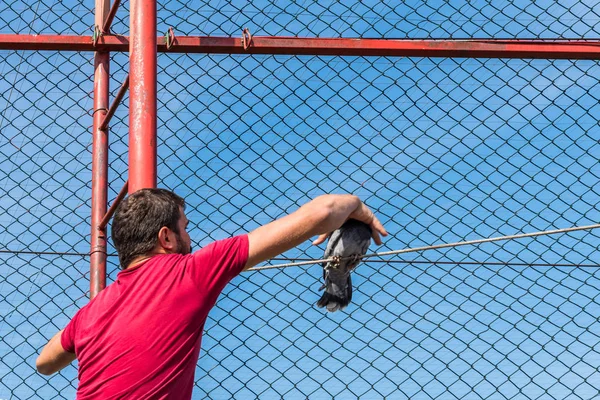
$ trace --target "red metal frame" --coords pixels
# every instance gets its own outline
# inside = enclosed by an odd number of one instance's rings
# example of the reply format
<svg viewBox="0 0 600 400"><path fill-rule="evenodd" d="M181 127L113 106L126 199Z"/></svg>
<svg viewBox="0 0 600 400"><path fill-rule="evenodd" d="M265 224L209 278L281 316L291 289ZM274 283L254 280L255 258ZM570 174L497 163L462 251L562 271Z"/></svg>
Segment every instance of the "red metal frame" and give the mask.
<svg viewBox="0 0 600 400"><path fill-rule="evenodd" d="M94 298L106 285L106 265L107 249L106 230L98 225L106 213L107 205L108 177L108 129L99 129L108 111L109 97L109 68L110 56L107 51L95 52L94 95L94 104L92 141L92 181L91 216L91 241L90 264L90 298ZM102 25L108 12L109 0L96 0L96 12L95 19L97 25Z"/></svg>
<svg viewBox="0 0 600 400"><path fill-rule="evenodd" d="M131 35L130 46L130 84L129 107L129 194L140 189L156 187L157 163L156 159L157 111L157 101L156 97L157 89L157 9L155 0L132 0L130 8L130 29Z"/></svg>
<svg viewBox="0 0 600 400"><path fill-rule="evenodd" d="M104 216L102 220L98 225L99 229L105 229L121 201L124 199L128 192L128 186L129 182L127 180L121 190Z"/></svg>
<svg viewBox="0 0 600 400"><path fill-rule="evenodd" d="M148 43L139 43L134 46L129 37L114 35L102 35L94 48L91 36L45 35L14 35L0 34L0 49L19 50L86 51L111 51L128 52L132 46L132 51L142 51L143 47L151 56L153 43L159 43L155 48L160 52L239 54L333 55L354 56L450 57L473 58L507 58L582 59L600 59L600 41L564 40L479 40L475 39L465 40L349 39L341 38L335 39L283 37L253 37L245 50L241 37L207 37L177 36L171 48L167 50L164 37L156 37L147 33L145 37ZM155 24L152 24L155 36ZM132 34L137 32L132 28Z"/></svg>
<svg viewBox="0 0 600 400"><path fill-rule="evenodd" d="M110 33L110 28L111 26L117 11L120 4L120 0L114 0L113 4L103 23L101 31L104 34Z"/></svg>
<svg viewBox="0 0 600 400"><path fill-rule="evenodd" d="M156 187L156 88L157 52L306 55L427 57L557 59L600 59L600 41L596 40L451 40L418 40L273 37L252 37L248 31L238 37L204 37L178 36L167 43L164 37L157 37L156 22L156 2L147 0L131 0L130 21L131 38L108 33L119 3L115 0L109 15L109 0L96 0L96 25L105 31L94 44L91 36L0 34L0 50L95 51L93 138L92 155L92 216L90 293L92 298L106 286L106 226L116 206L127 190L131 193L141 188ZM130 52L130 102L129 185L126 185L107 214L108 132L109 51ZM120 93L124 96L125 83ZM120 100L115 100L115 108Z"/></svg>
<svg viewBox="0 0 600 400"><path fill-rule="evenodd" d="M128 75L119 90L115 98L111 104L99 128L101 130L107 130L110 122L127 91L129 87L129 75Z"/></svg>

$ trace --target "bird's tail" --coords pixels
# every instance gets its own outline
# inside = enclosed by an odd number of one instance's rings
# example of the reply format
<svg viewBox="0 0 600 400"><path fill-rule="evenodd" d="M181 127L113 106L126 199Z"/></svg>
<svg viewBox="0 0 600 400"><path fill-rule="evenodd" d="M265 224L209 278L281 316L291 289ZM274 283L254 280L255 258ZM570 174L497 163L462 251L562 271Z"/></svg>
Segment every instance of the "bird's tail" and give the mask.
<svg viewBox="0 0 600 400"><path fill-rule="evenodd" d="M329 281L327 281L325 286L325 290L321 298L317 303L317 307L326 307L327 311L332 312L345 309L351 301L352 297L352 288L350 276L348 276L348 280L346 288L341 290Z"/></svg>

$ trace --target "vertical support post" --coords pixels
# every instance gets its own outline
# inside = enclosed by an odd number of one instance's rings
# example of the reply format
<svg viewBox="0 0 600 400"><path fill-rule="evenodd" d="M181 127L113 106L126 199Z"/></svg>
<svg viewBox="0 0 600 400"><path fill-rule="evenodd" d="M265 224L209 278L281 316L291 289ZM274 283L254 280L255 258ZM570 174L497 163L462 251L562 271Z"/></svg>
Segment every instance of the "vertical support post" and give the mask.
<svg viewBox="0 0 600 400"><path fill-rule="evenodd" d="M156 162L157 122L157 14L156 0L132 0L130 8L130 68L129 147L129 194L141 189L156 187L157 161Z"/></svg>
<svg viewBox="0 0 600 400"><path fill-rule="evenodd" d="M99 227L100 222L106 213L107 209L108 174L108 127L105 131L99 129L108 110L109 102L109 66L110 54L106 52L95 52L94 61L94 100L92 158L92 188L91 211L91 241L90 264L90 298L94 298L106 285L106 230ZM109 11L110 4L109 0L96 0L95 5L96 11L94 23L101 28Z"/></svg>

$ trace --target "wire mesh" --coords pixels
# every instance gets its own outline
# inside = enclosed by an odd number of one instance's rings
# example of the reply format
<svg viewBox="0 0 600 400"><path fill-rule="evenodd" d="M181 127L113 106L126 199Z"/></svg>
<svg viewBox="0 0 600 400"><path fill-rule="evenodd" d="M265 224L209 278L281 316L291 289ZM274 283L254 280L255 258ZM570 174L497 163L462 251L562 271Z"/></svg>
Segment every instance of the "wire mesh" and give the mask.
<svg viewBox="0 0 600 400"><path fill-rule="evenodd" d="M596 3L583 1L569 2L547 1L496 1L444 2L429 0L423 1L413 0L398 2L364 1L353 0L341 2L329 0L325 1L223 1L219 0L195 2L177 0L158 3L158 32L166 32L169 26L175 27L176 32L183 35L241 36L242 28L248 27L253 34L273 36L325 37L399 38L420 39L424 38L447 39L490 38L549 39L562 38L595 39L599 37L600 25L600 9ZM128 31L127 6L125 2L124 12L119 15L115 32L124 34Z"/></svg>
<svg viewBox="0 0 600 400"><path fill-rule="evenodd" d="M0 33L17 34L88 34L94 22L94 13L87 2L77 2L70 0L48 1L28 1L4 1L0 3Z"/></svg>
<svg viewBox="0 0 600 400"><path fill-rule="evenodd" d="M3 269L0 284L0 357L0 398L11 399L73 397L76 384L76 370L72 366L47 380L35 371L35 359L40 349L57 330L62 329L76 310L88 301L86 296L89 279L89 238L90 160L89 147L91 140L89 129L91 121L91 54L81 53L16 52L0 51L0 218L0 263Z"/></svg>
<svg viewBox="0 0 600 400"><path fill-rule="evenodd" d="M598 220L597 184L596 91L597 61L429 59L197 55L164 54L159 56L159 185L172 188L187 199L194 248L232 234L243 233L292 211L319 193L353 192L375 209L392 235L379 250L384 250L588 224ZM394 263L365 262L356 272L354 302L345 313L327 315L317 308L320 266L243 274L226 290L208 319L194 395L200 398L330 398L557 398L590 399L597 395L597 325L598 269L575 266L596 263L598 232L594 231L436 251L394 259ZM110 170L118 187L126 160L127 118L122 118L110 152L116 166ZM285 259L320 258L323 250L304 245L284 255ZM112 60L117 76L128 69L125 55ZM566 267L526 265L539 264L572 264Z"/></svg>
<svg viewBox="0 0 600 400"><path fill-rule="evenodd" d="M290 212L320 193L355 193L374 209L391 234L379 251L598 223L599 86L599 61L357 57L269 56L161 54L158 61L159 184L185 197L195 249L230 235L246 232ZM597 265L599 232L593 231L421 253L364 263L354 272L354 300L345 312L327 314L315 307L321 276L319 265L241 274L226 288L206 324L193 398L225 398L595 399L599 390L599 274ZM0 283L0 398L74 398L77 381L76 364L47 379L36 373L33 365L40 348L88 299L92 53L0 52L0 259L3 266ZM554 2L477 2L463 3L405 2L395 7L369 2L263 2L204 2L197 5L176 1L159 4L158 31L174 26L176 34L238 36L246 25L257 35L394 38L598 38L599 7L582 2L567 5ZM65 0L58 3L0 3L0 33L90 34L94 11ZM109 198L113 199L127 178L127 97L112 121L110 139ZM129 69L127 54L111 55L111 87L113 96ZM305 244L282 256L287 260L321 258L323 249ZM128 2L123 2L112 32L128 34ZM109 249L109 283L117 274L113 247Z"/></svg>

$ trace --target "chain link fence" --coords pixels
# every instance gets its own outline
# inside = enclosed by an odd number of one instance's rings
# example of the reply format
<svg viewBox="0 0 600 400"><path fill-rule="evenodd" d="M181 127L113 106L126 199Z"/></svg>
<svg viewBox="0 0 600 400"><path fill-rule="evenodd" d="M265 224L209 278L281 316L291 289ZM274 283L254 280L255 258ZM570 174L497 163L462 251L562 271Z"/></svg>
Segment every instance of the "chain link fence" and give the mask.
<svg viewBox="0 0 600 400"><path fill-rule="evenodd" d="M329 1L270 2L261 0L251 2L218 0L195 2L170 0L158 3L158 30L164 32L171 26L183 35L239 36L243 27L249 26L253 34L276 36L327 37L466 39L474 38L565 39L597 39L600 28L600 8L593 2L522 1L516 2L504 0L491 2L479 1L468 2L406 1L393 5L381 2L352 0L343 2ZM16 2L3 2L0 6L0 33L33 34L92 34L94 21L93 3L76 2L72 0L46 1L27 0ZM112 31L118 34L129 34L129 1L122 1Z"/></svg>
<svg viewBox="0 0 600 400"><path fill-rule="evenodd" d="M92 67L92 53L18 52L0 51L0 228L0 263L2 267L0 282L0 398L7 399L74 397L77 373L72 367L48 379L35 372L35 359L45 342L64 325L77 309L88 301L89 271L90 197L91 193L90 170Z"/></svg>
<svg viewBox="0 0 600 400"><path fill-rule="evenodd" d="M355 193L374 209L391 234L377 251L382 251L598 223L599 168L599 61L159 54L158 62L158 183L186 198L194 249L231 235L247 232L295 209L321 193ZM243 273L226 288L206 323L193 398L207 398L594 399L600 389L598 231L588 231L425 252L367 261L355 270L353 303L344 311L330 314L316 308L322 271L319 265ZM41 347L88 299L93 53L0 51L0 258L3 266L0 281L0 398L74 398L78 373L74 365L49 378L39 375L33 365ZM264 3L206 2L193 9L186 2L159 3L159 29L174 25L176 34L237 36L245 25L255 34L336 37L535 38L598 37L598 6L500 2L435 6L429 2L406 2L393 9L380 3ZM41 2L0 4L0 33L59 33L90 34L94 11L64 0L51 6ZM114 117L110 134L109 199L113 199L127 178L128 98ZM127 54L111 54L111 99L129 70ZM303 244L272 263L320 258L324 249ZM127 1L117 15L113 32L127 34ZM109 282L116 276L118 259L109 247Z"/></svg>

